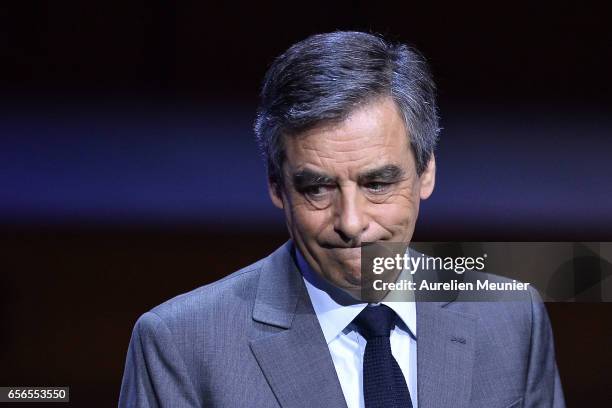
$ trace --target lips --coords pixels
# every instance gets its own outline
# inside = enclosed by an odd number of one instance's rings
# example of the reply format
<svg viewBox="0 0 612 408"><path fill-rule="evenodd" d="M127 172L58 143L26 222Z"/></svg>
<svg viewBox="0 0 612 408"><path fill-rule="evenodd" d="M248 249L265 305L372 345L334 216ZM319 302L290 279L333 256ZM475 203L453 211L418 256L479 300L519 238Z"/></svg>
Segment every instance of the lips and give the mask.
<svg viewBox="0 0 612 408"><path fill-rule="evenodd" d="M347 248L337 247L329 250L340 257L344 259L356 259L354 258L360 259L361 257L361 247L351 247Z"/></svg>

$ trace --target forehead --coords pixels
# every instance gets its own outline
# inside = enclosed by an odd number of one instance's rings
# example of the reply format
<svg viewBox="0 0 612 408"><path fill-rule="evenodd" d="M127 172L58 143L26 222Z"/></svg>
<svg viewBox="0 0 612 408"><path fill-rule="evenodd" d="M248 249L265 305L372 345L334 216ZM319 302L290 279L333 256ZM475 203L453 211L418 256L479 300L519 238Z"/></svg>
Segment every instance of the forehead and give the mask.
<svg viewBox="0 0 612 408"><path fill-rule="evenodd" d="M286 164L290 171L309 169L347 175L390 164L402 167L415 166L408 135L398 107L391 98L381 98L359 107L343 121L339 123L317 127L296 135L290 136L285 139Z"/></svg>

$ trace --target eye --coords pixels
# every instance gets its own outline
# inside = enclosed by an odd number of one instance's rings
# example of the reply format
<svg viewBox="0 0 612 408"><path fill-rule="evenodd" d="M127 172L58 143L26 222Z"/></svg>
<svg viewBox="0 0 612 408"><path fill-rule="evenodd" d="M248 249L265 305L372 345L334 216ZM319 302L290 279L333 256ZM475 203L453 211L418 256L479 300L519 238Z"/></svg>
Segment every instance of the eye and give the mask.
<svg viewBox="0 0 612 408"><path fill-rule="evenodd" d="M377 182L369 182L364 185L364 187L373 193L378 194L384 193L388 191L393 183Z"/></svg>
<svg viewBox="0 0 612 408"><path fill-rule="evenodd" d="M311 186L307 186L302 189L301 193L310 199L316 200L325 198L333 189L333 186L325 185L313 185Z"/></svg>

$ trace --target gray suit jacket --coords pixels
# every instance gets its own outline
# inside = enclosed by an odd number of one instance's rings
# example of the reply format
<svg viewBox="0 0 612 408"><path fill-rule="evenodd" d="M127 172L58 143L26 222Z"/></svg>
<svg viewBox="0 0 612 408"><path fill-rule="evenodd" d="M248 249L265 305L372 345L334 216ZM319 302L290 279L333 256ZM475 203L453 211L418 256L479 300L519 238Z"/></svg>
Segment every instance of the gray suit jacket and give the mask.
<svg viewBox="0 0 612 408"><path fill-rule="evenodd" d="M119 403L119 407L280 407L284 408L311 407L347 407L329 351L300 274L292 258L292 244L288 242L268 257L221 280L170 300L144 314L136 323L128 350ZM534 290L527 302L475 302L417 303L417 339L418 403L420 408L465 407L509 408L514 407L564 407L563 396L554 357L552 333L544 307Z"/></svg>

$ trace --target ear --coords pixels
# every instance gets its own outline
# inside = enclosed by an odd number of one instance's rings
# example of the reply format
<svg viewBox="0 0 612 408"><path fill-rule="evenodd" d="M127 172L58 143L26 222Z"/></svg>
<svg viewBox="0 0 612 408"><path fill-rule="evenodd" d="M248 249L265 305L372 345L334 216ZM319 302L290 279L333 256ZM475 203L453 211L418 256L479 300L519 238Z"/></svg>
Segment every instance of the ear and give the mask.
<svg viewBox="0 0 612 408"><path fill-rule="evenodd" d="M276 182L274 182L270 180L268 180L268 191L271 199L273 203L276 207L280 209L284 209L284 203L282 195L281 186Z"/></svg>
<svg viewBox="0 0 612 408"><path fill-rule="evenodd" d="M420 177L420 199L424 200L430 197L434 189L435 183L435 178L436 168L435 157L432 152L430 160L429 160L426 168Z"/></svg>

